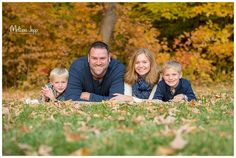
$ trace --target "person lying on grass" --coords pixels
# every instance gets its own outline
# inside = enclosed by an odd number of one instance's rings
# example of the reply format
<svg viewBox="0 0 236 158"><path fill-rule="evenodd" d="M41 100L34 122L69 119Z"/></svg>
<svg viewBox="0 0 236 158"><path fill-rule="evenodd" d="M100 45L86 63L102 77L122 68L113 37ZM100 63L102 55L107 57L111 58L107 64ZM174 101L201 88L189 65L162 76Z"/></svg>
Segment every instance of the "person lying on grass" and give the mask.
<svg viewBox="0 0 236 158"><path fill-rule="evenodd" d="M39 102L59 101L64 101L64 92L67 86L69 74L66 68L54 68L50 73L49 80L50 78L50 83L46 84L43 88L42 86L41 95L40 99L39 97Z"/></svg>
<svg viewBox="0 0 236 158"><path fill-rule="evenodd" d="M155 93L153 99L158 100L164 101L165 102L170 101L175 102L186 101L197 100L195 95L192 89L190 82L182 77L182 67L180 63L176 61L170 60L172 61L168 61L164 64L161 73L162 71L162 80L158 83L156 92Z"/></svg>
<svg viewBox="0 0 236 158"><path fill-rule="evenodd" d="M93 102L100 102L104 100L108 100L113 97L113 93L123 93L124 89L123 81L124 79L124 72L125 68L123 64L117 60L111 57L111 53L107 44L101 41L97 41L92 43L88 50L88 55L75 60L71 65L69 72L69 77L68 84L67 88L65 92L65 99L68 100L78 101Z"/></svg>
<svg viewBox="0 0 236 158"><path fill-rule="evenodd" d="M127 72L125 73L124 94L116 93L115 92L114 97L109 100L116 101L130 101L141 102L145 100L149 100L153 98L157 86L156 85L159 79L159 75L157 67L155 60L154 54L147 49L141 48L140 48L132 55L127 68Z"/></svg>

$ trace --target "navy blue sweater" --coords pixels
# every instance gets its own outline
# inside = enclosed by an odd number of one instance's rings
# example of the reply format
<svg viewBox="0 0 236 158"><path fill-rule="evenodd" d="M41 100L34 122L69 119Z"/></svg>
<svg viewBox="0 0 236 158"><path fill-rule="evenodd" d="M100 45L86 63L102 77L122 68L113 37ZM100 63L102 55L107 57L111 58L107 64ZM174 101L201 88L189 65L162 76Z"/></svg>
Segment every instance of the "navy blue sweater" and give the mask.
<svg viewBox="0 0 236 158"><path fill-rule="evenodd" d="M155 93L153 99L158 99L166 102L172 100L174 97L175 96L179 94L183 94L187 96L188 97L188 101L190 101L194 99L196 100L196 97L192 89L190 82L188 80L181 78L178 85L175 90L175 93L173 94L171 94L171 91L170 86L169 86L165 83L163 79L158 83L156 92Z"/></svg>
<svg viewBox="0 0 236 158"><path fill-rule="evenodd" d="M124 92L124 74L125 68L123 64L118 61L114 59L111 59L106 73L102 81L100 82L96 80L93 79L88 63L88 58L86 57L81 57L73 62L70 68L69 72L69 76L68 85L65 92L65 99L67 100L71 99L75 101L85 101L79 98L82 92L89 92L90 96L89 101L94 102L99 102L103 100L107 100L111 98L114 93L119 93L123 94Z"/></svg>

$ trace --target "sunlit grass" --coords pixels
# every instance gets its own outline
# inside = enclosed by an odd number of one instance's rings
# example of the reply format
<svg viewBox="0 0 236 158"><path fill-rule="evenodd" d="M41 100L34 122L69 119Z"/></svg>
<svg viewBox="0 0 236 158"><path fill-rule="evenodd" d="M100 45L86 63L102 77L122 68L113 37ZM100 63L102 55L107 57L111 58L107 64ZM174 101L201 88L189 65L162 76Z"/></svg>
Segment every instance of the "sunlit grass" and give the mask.
<svg viewBox="0 0 236 158"><path fill-rule="evenodd" d="M199 103L193 103L160 104L154 103L129 104L121 103L107 102L91 104L78 104L67 102L56 104L48 103L41 105L28 105L23 103L22 100L11 98L3 97L3 132L2 136L3 142L3 155L233 155L233 147L234 143L233 134L234 127L233 122L233 90L228 88L222 89L213 89L212 92L203 93L199 91L198 93ZM181 138L188 143L178 149L171 145L177 134L182 128ZM177 142L181 146L181 141Z"/></svg>

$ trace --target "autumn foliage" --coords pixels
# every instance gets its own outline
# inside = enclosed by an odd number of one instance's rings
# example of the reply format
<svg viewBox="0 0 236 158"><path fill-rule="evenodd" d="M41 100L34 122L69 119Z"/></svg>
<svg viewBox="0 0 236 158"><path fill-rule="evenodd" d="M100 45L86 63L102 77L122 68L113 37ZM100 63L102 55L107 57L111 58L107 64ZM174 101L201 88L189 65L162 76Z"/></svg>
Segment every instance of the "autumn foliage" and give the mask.
<svg viewBox="0 0 236 158"><path fill-rule="evenodd" d="M212 81L226 79L223 77L228 76L232 77L233 67L233 29L233 3L116 3L116 9L117 19L115 25L109 44L111 48L112 55L117 58L125 64L128 62L130 56L137 48L144 47L149 49L156 54L156 60L159 65L163 64L166 60L175 59L181 62L184 68L184 76L192 80ZM79 57L86 55L88 47L91 43L97 40L102 40L100 33L102 20L106 4L98 3L3 3L3 51L2 55L3 67L3 87L33 87L41 85L47 82L48 74L51 69L57 66L64 66L69 69L71 62ZM37 29L38 33L26 33L10 31L11 26L16 27Z"/></svg>

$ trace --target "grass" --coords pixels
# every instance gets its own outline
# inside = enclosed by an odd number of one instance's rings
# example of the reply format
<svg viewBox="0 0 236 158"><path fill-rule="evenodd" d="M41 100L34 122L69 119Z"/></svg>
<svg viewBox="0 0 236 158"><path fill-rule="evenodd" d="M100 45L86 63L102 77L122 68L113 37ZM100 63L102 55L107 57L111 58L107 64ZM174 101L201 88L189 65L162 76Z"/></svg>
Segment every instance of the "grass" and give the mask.
<svg viewBox="0 0 236 158"><path fill-rule="evenodd" d="M81 104L69 102L57 103L58 104L47 103L39 105L28 105L23 103L21 99L17 99L17 97L9 97L11 92L3 92L3 130L2 134L3 144L2 150L4 156L11 155L151 155L225 155L232 156L234 153L234 137L233 133L234 129L234 117L233 90L232 86L221 86L206 87L205 89L194 87L199 99L199 103L171 103L173 104L147 103L135 104L107 102L88 104ZM177 147L170 145L181 130L181 140L177 140ZM17 91L13 94L17 96ZM188 143L183 144L183 140Z"/></svg>

